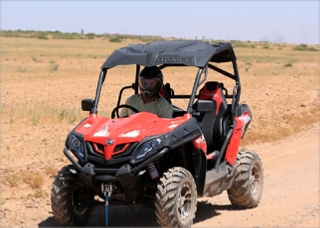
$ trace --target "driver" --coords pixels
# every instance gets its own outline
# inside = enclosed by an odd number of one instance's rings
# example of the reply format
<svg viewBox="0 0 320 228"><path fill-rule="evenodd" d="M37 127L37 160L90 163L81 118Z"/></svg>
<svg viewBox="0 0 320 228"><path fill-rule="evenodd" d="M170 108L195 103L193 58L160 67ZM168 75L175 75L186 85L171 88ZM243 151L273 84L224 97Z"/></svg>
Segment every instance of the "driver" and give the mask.
<svg viewBox="0 0 320 228"><path fill-rule="evenodd" d="M159 94L161 88L163 84L163 75L160 69L156 65L151 67L146 67L141 71L139 75L138 82L140 94L135 94L131 96L126 100L125 104L129 105L135 108L140 111L145 111L153 113L157 115L162 118L172 118L173 108L171 104L164 98ZM129 116L135 112L127 108L122 108L120 114L121 117Z"/></svg>

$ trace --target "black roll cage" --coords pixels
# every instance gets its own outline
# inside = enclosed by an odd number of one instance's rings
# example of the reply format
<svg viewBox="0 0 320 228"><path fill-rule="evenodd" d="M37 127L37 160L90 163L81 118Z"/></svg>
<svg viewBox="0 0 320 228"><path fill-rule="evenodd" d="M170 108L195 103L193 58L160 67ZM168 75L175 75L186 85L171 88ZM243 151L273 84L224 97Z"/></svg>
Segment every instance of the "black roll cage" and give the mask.
<svg viewBox="0 0 320 228"><path fill-rule="evenodd" d="M224 96L227 98L232 99L231 106L231 111L234 115L234 108L239 104L240 98L241 88L238 71L237 65L235 60L232 61L234 75L210 63L207 64L207 68L209 68L229 78L233 79L236 83L234 87L231 95L227 94ZM205 72L205 76L201 79L202 74L204 70L206 71L208 70L202 67L200 67L195 78L193 89L191 95L173 95L169 98L178 99L190 99L186 111L189 115L193 113L193 105L197 97L198 99L197 91L201 84L205 82L207 78L207 73ZM98 110L98 105L100 97L102 86L106 78L107 73L108 69L102 69L100 73L96 91L95 98L93 102L93 107L91 113L97 114ZM135 81L132 85L123 87L120 91L118 98L117 105L119 107L123 91L127 89L134 89L136 94L138 91L138 86L136 86L138 83L138 77L140 70L141 66L137 64L136 67L135 77ZM159 66L160 70L167 67L178 66L185 66L180 64L170 65L164 64Z"/></svg>
<svg viewBox="0 0 320 228"><path fill-rule="evenodd" d="M107 74L108 70L118 65L127 65L131 64L136 66L135 75L135 82L131 85L123 87L120 91L118 99L117 106L121 104L120 103L123 91L130 88L134 90L137 95L138 91L138 76L141 66L152 66L157 65L162 69L167 67L180 66L190 66L197 67L198 71L195 78L193 88L191 94L186 95L180 94L171 94L170 99L190 99L187 108L186 113L193 114L193 108L192 108L196 98L198 98L197 90L207 79L208 68L236 81L232 94L225 94L225 98L232 99L231 104L231 111L234 116L235 107L237 107L240 101L241 87L240 80L235 55L231 43L225 43L211 44L198 40L184 40L182 41L159 41L148 43L144 45L140 44L134 44L115 50L102 65L97 86L95 97L92 101L92 108L90 113L97 114L101 90ZM231 62L233 67L233 73L228 72L212 64L215 63L221 63L223 62Z"/></svg>

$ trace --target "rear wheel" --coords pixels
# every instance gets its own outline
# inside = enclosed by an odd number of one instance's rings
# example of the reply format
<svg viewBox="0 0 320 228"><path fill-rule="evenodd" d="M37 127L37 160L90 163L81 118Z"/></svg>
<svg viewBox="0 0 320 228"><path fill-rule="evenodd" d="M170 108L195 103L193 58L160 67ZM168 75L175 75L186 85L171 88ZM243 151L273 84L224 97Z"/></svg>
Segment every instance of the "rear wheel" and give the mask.
<svg viewBox="0 0 320 228"><path fill-rule="evenodd" d="M156 215L157 221L161 227L190 227L194 219L197 208L197 195L196 186L192 175L187 169L176 167L169 170L163 174L158 183L155 203L156 211Z"/></svg>
<svg viewBox="0 0 320 228"><path fill-rule="evenodd" d="M254 152L246 151L240 151L238 155L236 165L235 178L234 182L232 186L228 191L229 199L233 205L244 208L253 208L258 206L260 200L262 195L264 178L263 173L263 169L261 160L258 155Z"/></svg>
<svg viewBox="0 0 320 228"><path fill-rule="evenodd" d="M88 221L92 211L92 207L88 206L86 202L89 202L92 195L89 192L89 191L82 181L80 181L78 175L72 173L70 170L75 168L71 165L69 165L61 169L58 173L52 187L51 194L51 205L54 217L60 225L67 226L80 226L86 224Z"/></svg>

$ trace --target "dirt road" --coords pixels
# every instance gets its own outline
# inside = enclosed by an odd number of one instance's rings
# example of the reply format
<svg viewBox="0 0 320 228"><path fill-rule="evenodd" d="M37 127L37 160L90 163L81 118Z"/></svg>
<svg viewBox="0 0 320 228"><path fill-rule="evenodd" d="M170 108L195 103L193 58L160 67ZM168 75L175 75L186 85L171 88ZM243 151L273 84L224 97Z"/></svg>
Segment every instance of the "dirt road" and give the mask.
<svg viewBox="0 0 320 228"><path fill-rule="evenodd" d="M263 194L260 205L257 208L248 210L240 210L231 206L226 193L220 195L212 198L199 198L197 214L192 227L319 227L319 130L317 125L310 130L291 137L283 141L268 144L248 146L246 149L254 150L261 156L264 167L265 181ZM15 206L8 208L7 207L1 208L1 219L2 227L39 227L58 226L52 215L49 198L43 202L37 199L30 199L30 200L14 202ZM117 206L111 205L109 209L109 226L157 226L152 205L143 207L139 205L129 206ZM87 226L104 226L104 208L100 207L95 210Z"/></svg>
<svg viewBox="0 0 320 228"><path fill-rule="evenodd" d="M72 129L88 113L80 112L80 101L84 98L93 98L96 85L99 68L109 54L116 49L134 43L141 43L141 40L124 39L120 44L104 38L68 40L64 39L38 39L24 38L25 33L18 37L1 37L2 58L1 79L1 147L0 172L1 176L0 219L0 227L46 227L59 226L53 217L50 201L50 193L51 185L58 170L70 162L64 156L62 150L66 136ZM296 44L254 43L237 46L240 42L235 42L242 88L241 103L248 103L254 116L243 142L246 145L250 142L269 142L275 139L282 140L267 144L246 146L247 150L254 150L261 156L265 171L265 182L263 195L259 207L249 210L239 210L231 206L226 193L212 198L203 198L198 200L198 208L193 227L319 227L319 125L314 126L309 131L300 133L285 140L282 138L304 129L312 123L319 121L319 52L295 50ZM152 204L147 207L137 206L110 206L109 226L157 226ZM118 80L107 80L108 93L99 103L102 108L98 113L107 116L115 106L121 86L132 84L132 66L119 68L110 75ZM177 94L189 94L195 75L189 70L163 68L163 74ZM87 227L104 226L104 207L95 210ZM178 100L176 106L185 107L185 103ZM175 80L178 75L185 76L185 80ZM123 98L130 94L124 93ZM214 76L214 80L221 80Z"/></svg>

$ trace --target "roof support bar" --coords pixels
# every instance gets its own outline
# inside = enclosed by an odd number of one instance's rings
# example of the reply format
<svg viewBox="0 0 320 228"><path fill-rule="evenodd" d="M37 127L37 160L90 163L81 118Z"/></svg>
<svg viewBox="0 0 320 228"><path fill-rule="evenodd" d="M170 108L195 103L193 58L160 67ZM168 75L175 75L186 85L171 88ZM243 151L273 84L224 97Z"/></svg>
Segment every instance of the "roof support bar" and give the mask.
<svg viewBox="0 0 320 228"><path fill-rule="evenodd" d="M188 106L187 111L187 113L192 113L193 109L192 107L193 105L197 90L200 84L200 79L202 74L203 68L199 68L198 73L197 71L197 76L196 76L193 89L191 95Z"/></svg>

